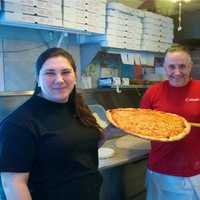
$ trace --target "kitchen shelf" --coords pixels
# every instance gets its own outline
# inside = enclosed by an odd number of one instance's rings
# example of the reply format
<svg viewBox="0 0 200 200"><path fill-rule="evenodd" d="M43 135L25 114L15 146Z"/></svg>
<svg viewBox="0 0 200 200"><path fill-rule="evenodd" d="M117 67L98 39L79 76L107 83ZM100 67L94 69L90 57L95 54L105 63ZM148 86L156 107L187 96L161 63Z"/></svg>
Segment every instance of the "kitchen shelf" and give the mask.
<svg viewBox="0 0 200 200"><path fill-rule="evenodd" d="M29 91L14 91L4 92L0 92L0 97L15 96L30 96L35 92L31 90Z"/></svg>
<svg viewBox="0 0 200 200"><path fill-rule="evenodd" d="M159 52L152 51L138 50L132 50L124 48L120 48L106 47L102 47L102 51L108 53L116 54L127 53L149 53L153 54L157 56L163 56L163 53Z"/></svg>
<svg viewBox="0 0 200 200"><path fill-rule="evenodd" d="M102 35L98 33L91 32L80 30L73 29L62 27L53 26L42 24L34 23L22 22L18 22L20 23L14 22L4 21L0 20L0 26L7 27L23 28L28 29L37 30L41 30L51 32L55 32L60 33L60 37L58 41L62 38L69 35L68 34L68 33L78 35L87 35L85 36L94 35Z"/></svg>
<svg viewBox="0 0 200 200"><path fill-rule="evenodd" d="M6 26L19 27L33 29L45 30L50 31L61 32L77 34L92 35L92 34L97 35L103 35L98 33L85 31L73 29L62 27L57 26L53 26L42 24L34 23L22 22L18 23L16 22L12 22L4 21L0 20L0 25Z"/></svg>
<svg viewBox="0 0 200 200"><path fill-rule="evenodd" d="M111 91L115 91L116 89L116 87L107 87L103 88L96 88L82 89L78 89L78 91L83 92L87 92L85 93L90 92L100 92ZM151 86L149 85L132 85L130 86L121 86L118 88L125 90L140 89L145 89Z"/></svg>
<svg viewBox="0 0 200 200"><path fill-rule="evenodd" d="M26 30L32 30L37 31L35 30L43 31L48 33L46 36L51 37L53 33L57 33L59 37L58 38L56 42L56 47L60 47L63 40L70 35L75 35L76 39L75 40L76 44L80 44L80 39L80 37L85 36L85 37L89 36L93 36L104 35L99 33L98 33L72 29L68 28L53 26L41 24L24 22L20 22L20 23L4 21L0 20L0 27L8 29L9 28L15 28L16 30L21 31L20 28L22 28ZM101 50L101 46L98 44L84 44L80 45L81 59L81 69L84 70L86 66L90 63L97 53L97 52Z"/></svg>
<svg viewBox="0 0 200 200"><path fill-rule="evenodd" d="M29 90L27 91L12 91L0 92L0 97L9 96L29 96L33 95L34 91L33 90ZM80 92L92 92L99 91L97 92L111 91L116 89L116 87L113 87L109 88L95 88L85 89L77 88L77 91ZM149 87L151 85L132 85L128 86L121 86L118 88L126 90L137 89L145 89Z"/></svg>

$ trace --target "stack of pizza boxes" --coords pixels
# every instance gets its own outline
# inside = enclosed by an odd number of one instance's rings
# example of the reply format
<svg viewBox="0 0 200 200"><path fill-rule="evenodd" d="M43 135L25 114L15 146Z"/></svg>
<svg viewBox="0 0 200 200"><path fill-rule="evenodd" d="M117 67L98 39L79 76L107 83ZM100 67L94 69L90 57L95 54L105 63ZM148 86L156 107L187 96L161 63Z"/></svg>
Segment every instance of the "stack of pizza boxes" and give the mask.
<svg viewBox="0 0 200 200"><path fill-rule="evenodd" d="M168 47L173 43L174 33L173 35L174 28L173 21L171 18L162 16L154 13L145 11L144 14L144 18L142 19L143 23L143 30L142 43L141 50L150 51L165 52Z"/></svg>
<svg viewBox="0 0 200 200"><path fill-rule="evenodd" d="M101 34L105 34L105 24L106 4L107 0L78 0L74 1L70 0L64 0L63 15L63 24L65 28L68 28L75 29L87 32L92 32Z"/></svg>
<svg viewBox="0 0 200 200"><path fill-rule="evenodd" d="M136 50L140 50L142 33L142 22L141 20L143 16L143 11L136 9L131 8L120 3L114 2L110 2L107 4L106 11L106 18L105 25L106 23L105 35L95 36L90 36L86 38L82 38L81 42L83 43L86 42L95 43L99 42L103 47L107 47L125 49Z"/></svg>
<svg viewBox="0 0 200 200"><path fill-rule="evenodd" d="M3 0L3 11L1 15L1 22L19 23L42 24L44 25L57 26L59 27L62 26L62 0Z"/></svg>
<svg viewBox="0 0 200 200"><path fill-rule="evenodd" d="M137 50L141 50L140 49L142 30L142 26L141 17L143 16L143 12L136 9L131 8L119 3L114 2L110 2L107 6L106 23L106 34L105 39L102 43L102 46L108 47L121 48Z"/></svg>

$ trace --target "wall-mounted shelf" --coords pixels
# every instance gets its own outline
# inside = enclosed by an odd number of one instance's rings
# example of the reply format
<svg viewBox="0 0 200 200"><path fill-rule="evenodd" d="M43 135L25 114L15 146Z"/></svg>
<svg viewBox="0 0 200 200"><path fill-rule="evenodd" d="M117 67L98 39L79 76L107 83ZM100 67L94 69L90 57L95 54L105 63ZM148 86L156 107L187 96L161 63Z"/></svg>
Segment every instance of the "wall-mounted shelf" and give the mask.
<svg viewBox="0 0 200 200"><path fill-rule="evenodd" d="M128 53L145 53L152 54L156 55L155 54L159 56L159 55L161 56L164 54L160 52L149 51L141 50L131 50L124 48L117 48L107 47L103 47L101 48L103 52L115 54Z"/></svg>
<svg viewBox="0 0 200 200"><path fill-rule="evenodd" d="M15 96L29 96L33 95L34 91L33 90L30 90L26 91L14 91L4 92L0 92L0 97ZM77 92L84 93L90 92L89 93L93 92L97 92L114 91L116 90L116 87L111 87L113 88L99 88L83 89L77 88ZM124 90L141 89L145 89L149 87L151 85L132 85L128 86L120 86L120 88Z"/></svg>
<svg viewBox="0 0 200 200"><path fill-rule="evenodd" d="M0 97L15 96L30 96L35 92L31 90L29 91L16 91L4 92L0 92Z"/></svg>
<svg viewBox="0 0 200 200"><path fill-rule="evenodd" d="M102 35L97 33L92 32L88 32L87 30L84 31L80 30L65 28L66 27L52 26L43 24L33 23L21 22L19 23L15 22L11 22L5 21L7 22L0 20L0 26L4 26L19 27L31 29L46 30L48 31L59 32L69 33L83 35Z"/></svg>

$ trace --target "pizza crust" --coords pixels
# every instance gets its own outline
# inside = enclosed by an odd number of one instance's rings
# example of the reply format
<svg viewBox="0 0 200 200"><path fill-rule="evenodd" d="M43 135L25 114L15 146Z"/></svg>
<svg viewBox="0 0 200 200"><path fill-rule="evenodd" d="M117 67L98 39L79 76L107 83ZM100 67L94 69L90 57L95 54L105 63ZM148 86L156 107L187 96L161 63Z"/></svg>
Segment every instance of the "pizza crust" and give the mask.
<svg viewBox="0 0 200 200"><path fill-rule="evenodd" d="M191 125L188 123L186 119L178 115L170 113L163 112L161 111L157 111L149 109L131 108L119 108L115 109L111 109L106 111L106 115L111 124L129 134L145 139L149 140L166 142L175 141L179 140L185 137L189 133L191 129ZM183 122L184 126L184 128L181 132L176 135L167 137L159 137L147 135L131 131L126 128L122 128L119 124L118 125L114 119L113 120L112 112L116 112L118 111L125 111L123 112L129 111L127 112L132 111L143 112L144 115L145 111L147 113L151 112L152 114L157 113L164 115L162 116L166 115L167 117L171 116L175 117Z"/></svg>
<svg viewBox="0 0 200 200"><path fill-rule="evenodd" d="M119 124L115 123L116 122L112 119L111 110L107 110L106 112L106 116L108 120L112 125L117 126L115 127L122 129L117 125Z"/></svg>

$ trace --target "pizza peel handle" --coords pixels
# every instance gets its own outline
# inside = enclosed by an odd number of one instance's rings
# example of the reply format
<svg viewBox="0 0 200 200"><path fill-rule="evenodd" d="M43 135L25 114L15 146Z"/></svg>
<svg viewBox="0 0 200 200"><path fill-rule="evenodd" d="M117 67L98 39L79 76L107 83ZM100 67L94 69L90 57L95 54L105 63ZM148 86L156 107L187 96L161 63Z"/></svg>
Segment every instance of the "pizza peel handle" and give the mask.
<svg viewBox="0 0 200 200"><path fill-rule="evenodd" d="M188 122L191 126L196 127L200 127L200 123L196 123Z"/></svg>

